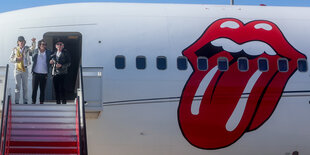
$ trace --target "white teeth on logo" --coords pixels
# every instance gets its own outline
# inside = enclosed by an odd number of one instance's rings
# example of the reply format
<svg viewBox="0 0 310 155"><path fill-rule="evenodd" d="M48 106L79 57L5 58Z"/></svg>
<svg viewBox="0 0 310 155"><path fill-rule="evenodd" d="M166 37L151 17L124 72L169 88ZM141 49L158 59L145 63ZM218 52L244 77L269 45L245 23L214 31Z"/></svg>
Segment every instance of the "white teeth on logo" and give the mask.
<svg viewBox="0 0 310 155"><path fill-rule="evenodd" d="M264 52L268 54L269 55L276 55L276 52L267 44L263 42L259 41L251 41L241 44L240 45L233 41L229 39L225 38L220 38L213 41L211 41L211 43L213 46L222 47L225 51L233 53L236 53L242 51L242 50L249 55L255 56L263 54Z"/></svg>
<svg viewBox="0 0 310 155"><path fill-rule="evenodd" d="M261 24L256 24L254 27L257 29L263 29L268 31L272 30L272 26L268 24L264 23L259 23Z"/></svg>
<svg viewBox="0 0 310 155"><path fill-rule="evenodd" d="M233 21L227 21L223 23L219 26L222 28L226 28L227 27L232 29L236 29L240 27L241 26L237 23Z"/></svg>

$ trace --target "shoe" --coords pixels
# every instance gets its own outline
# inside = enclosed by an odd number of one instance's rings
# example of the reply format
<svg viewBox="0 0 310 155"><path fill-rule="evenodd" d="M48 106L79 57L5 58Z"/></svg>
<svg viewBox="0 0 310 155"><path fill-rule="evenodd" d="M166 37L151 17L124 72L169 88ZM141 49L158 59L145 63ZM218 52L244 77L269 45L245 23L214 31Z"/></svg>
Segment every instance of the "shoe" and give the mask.
<svg viewBox="0 0 310 155"><path fill-rule="evenodd" d="M24 102L24 104L29 104L26 102Z"/></svg>
<svg viewBox="0 0 310 155"><path fill-rule="evenodd" d="M17 101L15 104L19 104Z"/></svg>
<svg viewBox="0 0 310 155"><path fill-rule="evenodd" d="M32 102L32 104L37 104L34 102Z"/></svg>
<svg viewBox="0 0 310 155"><path fill-rule="evenodd" d="M40 104L43 104L43 102L40 102Z"/></svg>

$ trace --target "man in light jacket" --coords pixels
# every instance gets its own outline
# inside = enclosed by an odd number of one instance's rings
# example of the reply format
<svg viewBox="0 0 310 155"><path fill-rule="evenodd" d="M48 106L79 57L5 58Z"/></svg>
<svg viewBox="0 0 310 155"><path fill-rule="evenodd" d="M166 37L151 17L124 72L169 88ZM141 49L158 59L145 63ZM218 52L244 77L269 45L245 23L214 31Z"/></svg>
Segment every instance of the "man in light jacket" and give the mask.
<svg viewBox="0 0 310 155"><path fill-rule="evenodd" d="M35 38L32 39L32 45L31 47L25 46L26 42L24 37L23 36L19 36L17 42L17 47L15 47L12 51L10 58L10 62L15 63L14 75L15 79L15 103L18 104L19 104L20 94L20 89L22 84L23 90L23 103L26 104L28 103L28 93L27 95L28 88L27 90L28 82L28 67L30 67L31 63L30 54L31 56L32 52L35 48Z"/></svg>

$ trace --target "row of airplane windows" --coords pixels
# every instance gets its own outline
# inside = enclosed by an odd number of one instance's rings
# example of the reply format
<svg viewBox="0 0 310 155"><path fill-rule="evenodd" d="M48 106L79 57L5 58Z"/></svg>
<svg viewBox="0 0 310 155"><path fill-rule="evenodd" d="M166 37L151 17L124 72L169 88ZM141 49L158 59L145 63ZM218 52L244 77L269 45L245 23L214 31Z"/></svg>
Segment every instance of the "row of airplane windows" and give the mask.
<svg viewBox="0 0 310 155"><path fill-rule="evenodd" d="M220 57L217 61L218 69L221 71L227 71L229 68L229 63L228 59L224 57ZM287 72L289 69L289 63L287 59L285 58L279 58L277 63L278 65L278 70L281 72ZM168 69L167 68L167 58L164 56L158 56L156 59L156 65L157 69L162 70ZM197 67L200 71L204 71L208 70L208 59L205 57L198 57L197 62ZM247 58L243 57L237 60L239 70L245 72L249 70L249 63ZM121 55L119 55L115 57L115 68L118 69L125 69L126 65L125 60L125 56ZM188 68L187 58L183 56L179 56L177 59L177 66L178 70L187 70ZM259 58L258 61L258 69L263 72L267 72L269 69L269 63L267 58ZM136 59L136 68L140 70L146 69L146 57L144 56L137 56ZM301 72L307 72L308 70L307 60L305 59L299 59L297 62L298 66L298 70Z"/></svg>

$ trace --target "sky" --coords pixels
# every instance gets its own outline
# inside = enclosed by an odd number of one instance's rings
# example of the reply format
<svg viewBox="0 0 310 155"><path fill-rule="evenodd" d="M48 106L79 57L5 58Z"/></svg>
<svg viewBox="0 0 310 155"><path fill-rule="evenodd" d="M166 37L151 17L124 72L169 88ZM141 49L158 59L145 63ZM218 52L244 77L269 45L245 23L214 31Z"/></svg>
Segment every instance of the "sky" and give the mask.
<svg viewBox="0 0 310 155"><path fill-rule="evenodd" d="M192 4L211 4L228 5L230 4L230 0L0 0L1 3L0 8L0 13L10 11L26 8L56 4L72 3L85 2L116 2L137 3L171 3ZM291 6L306 7L310 7L310 0L234 0L234 4L237 5L257 5L264 4L268 6Z"/></svg>

